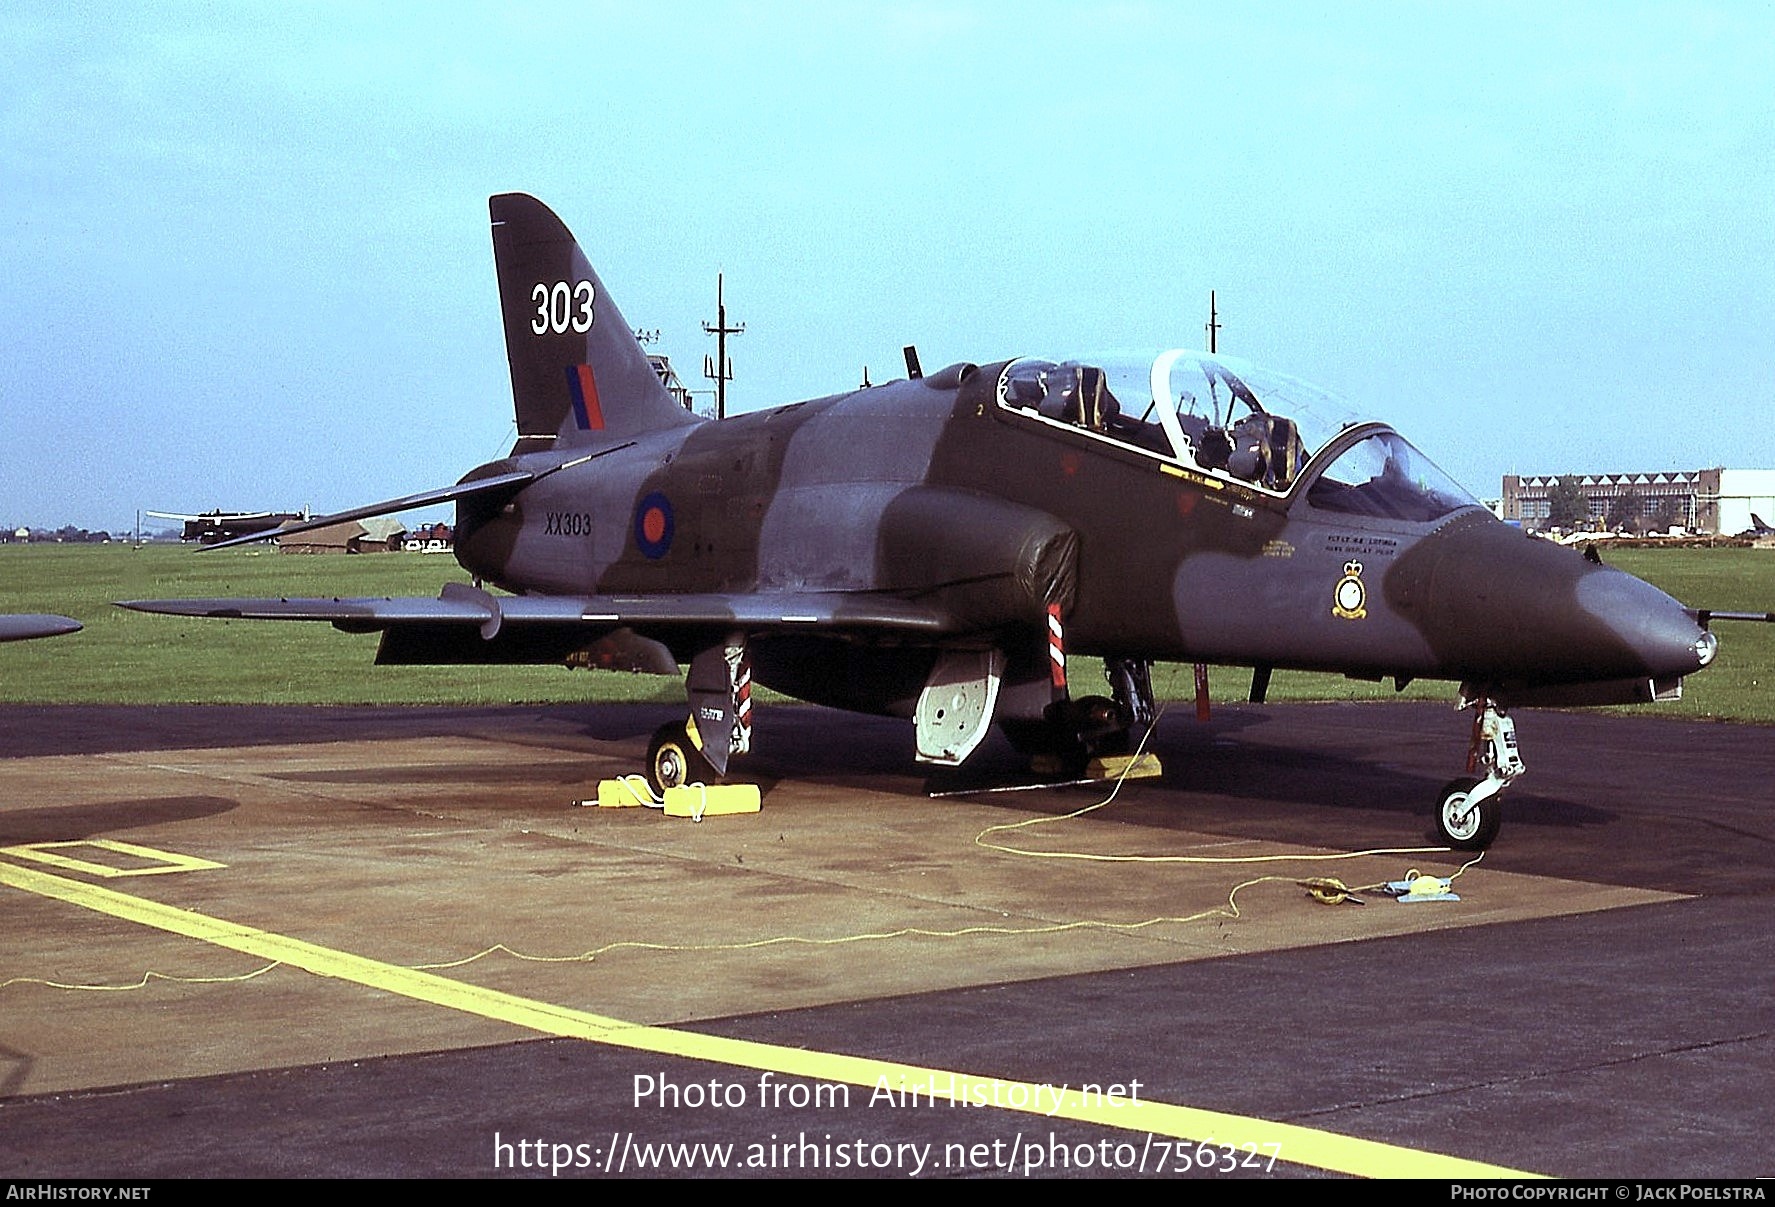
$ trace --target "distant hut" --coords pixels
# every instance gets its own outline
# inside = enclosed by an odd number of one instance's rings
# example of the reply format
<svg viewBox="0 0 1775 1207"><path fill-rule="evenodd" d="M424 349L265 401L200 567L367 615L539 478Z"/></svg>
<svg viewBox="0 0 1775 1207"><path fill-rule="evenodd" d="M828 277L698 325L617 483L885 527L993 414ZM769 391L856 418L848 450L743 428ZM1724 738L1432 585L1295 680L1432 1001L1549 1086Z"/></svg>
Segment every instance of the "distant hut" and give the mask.
<svg viewBox="0 0 1775 1207"><path fill-rule="evenodd" d="M359 521L346 521L323 528L276 538L280 553L349 554L396 551L401 548L405 532L405 525L397 519L382 517Z"/></svg>

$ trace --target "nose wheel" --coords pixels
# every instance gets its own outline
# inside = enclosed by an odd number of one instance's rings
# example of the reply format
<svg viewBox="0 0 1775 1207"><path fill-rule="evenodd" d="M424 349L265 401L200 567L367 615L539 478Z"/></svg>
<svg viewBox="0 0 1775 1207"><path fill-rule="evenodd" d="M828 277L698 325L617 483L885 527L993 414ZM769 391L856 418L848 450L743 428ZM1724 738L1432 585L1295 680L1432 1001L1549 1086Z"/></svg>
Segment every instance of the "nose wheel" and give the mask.
<svg viewBox="0 0 1775 1207"><path fill-rule="evenodd" d="M1468 760L1468 771L1483 774L1461 776L1444 787L1436 808L1436 830L1440 840L1453 849L1483 851L1495 840L1501 824L1500 793L1521 774L1525 768L1519 754L1513 720L1489 697L1481 695L1467 699L1477 707Z"/></svg>
<svg viewBox="0 0 1775 1207"><path fill-rule="evenodd" d="M1436 820L1437 833L1443 843L1456 849L1469 850L1483 850L1496 838L1501 822L1500 801L1495 789L1490 796L1476 798L1476 791L1485 782L1477 777L1465 776L1451 781L1443 790L1437 809Z"/></svg>

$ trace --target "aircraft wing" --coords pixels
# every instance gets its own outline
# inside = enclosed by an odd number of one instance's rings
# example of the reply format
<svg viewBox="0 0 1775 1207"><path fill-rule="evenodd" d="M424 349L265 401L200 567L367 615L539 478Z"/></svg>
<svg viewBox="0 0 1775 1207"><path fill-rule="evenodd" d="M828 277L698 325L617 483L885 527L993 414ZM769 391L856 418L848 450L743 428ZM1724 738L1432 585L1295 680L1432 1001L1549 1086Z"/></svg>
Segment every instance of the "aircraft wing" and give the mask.
<svg viewBox="0 0 1775 1207"><path fill-rule="evenodd" d="M57 615L39 614L0 615L0 641L26 640L72 633L81 629L81 624L73 619Z"/></svg>
<svg viewBox="0 0 1775 1207"><path fill-rule="evenodd" d="M813 627L884 630L938 636L958 631L959 626L943 611L891 596L838 592L546 596L499 596L461 584L447 584L439 598L280 598L180 599L121 601L119 606L143 612L211 618L326 621L348 631L375 631L403 625L469 625L496 630L507 625L665 626L767 628Z"/></svg>

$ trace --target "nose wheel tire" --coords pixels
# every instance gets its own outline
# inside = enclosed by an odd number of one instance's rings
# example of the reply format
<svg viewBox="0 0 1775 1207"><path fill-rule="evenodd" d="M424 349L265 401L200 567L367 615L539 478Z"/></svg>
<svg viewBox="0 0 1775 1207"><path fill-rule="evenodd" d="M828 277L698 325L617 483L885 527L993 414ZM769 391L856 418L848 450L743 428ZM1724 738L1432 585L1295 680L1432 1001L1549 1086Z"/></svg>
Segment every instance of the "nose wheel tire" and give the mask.
<svg viewBox="0 0 1775 1207"><path fill-rule="evenodd" d="M1436 811L1436 832L1443 843L1458 850L1483 850L1490 845L1498 833L1501 821L1500 798L1496 793L1473 804L1470 796L1482 781L1467 775L1451 781L1443 790Z"/></svg>
<svg viewBox="0 0 1775 1207"><path fill-rule="evenodd" d="M656 795L663 796L665 789L700 782L707 784L718 782L718 777L710 763L690 741L683 722L676 722L659 727L651 739L647 757L646 776L650 787Z"/></svg>

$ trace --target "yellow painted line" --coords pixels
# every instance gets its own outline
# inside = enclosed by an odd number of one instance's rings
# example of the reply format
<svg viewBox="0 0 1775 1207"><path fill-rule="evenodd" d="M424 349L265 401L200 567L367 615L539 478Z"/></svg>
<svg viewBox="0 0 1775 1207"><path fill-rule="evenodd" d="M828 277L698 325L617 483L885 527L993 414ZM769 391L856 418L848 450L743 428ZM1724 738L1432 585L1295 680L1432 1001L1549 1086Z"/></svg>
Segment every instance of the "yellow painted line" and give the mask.
<svg viewBox="0 0 1775 1207"><path fill-rule="evenodd" d="M203 859L109 839L93 839L0 847L0 853L80 873L108 878L156 875L192 871L220 869L227 865ZM56 853L74 847L90 847L153 862L153 867L119 868Z"/></svg>
<svg viewBox="0 0 1775 1207"><path fill-rule="evenodd" d="M1252 1152L1262 1158L1274 1151L1281 1162L1367 1177L1457 1179L1535 1176L1506 1168L1287 1124L1157 1102L1116 1100L1069 1090L1059 1098L1032 1083L629 1023L397 966L27 868L0 863L0 884L253 956L542 1033L823 1082L899 1091L917 1089L928 1097L1122 1129ZM1008 1105L1020 1097L1028 1106Z"/></svg>

